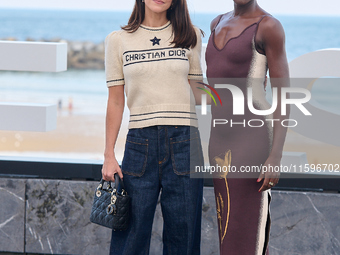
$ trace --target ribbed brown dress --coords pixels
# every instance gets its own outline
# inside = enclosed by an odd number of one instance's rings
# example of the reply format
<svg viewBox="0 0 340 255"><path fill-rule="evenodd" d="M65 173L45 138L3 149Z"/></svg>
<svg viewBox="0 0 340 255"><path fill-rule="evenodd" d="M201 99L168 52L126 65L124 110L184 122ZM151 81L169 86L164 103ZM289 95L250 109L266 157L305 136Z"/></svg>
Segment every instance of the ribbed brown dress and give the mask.
<svg viewBox="0 0 340 255"><path fill-rule="evenodd" d="M233 115L233 98L229 89L216 89L222 101L222 105L212 105L212 119L219 119L228 120L228 124L211 126L211 133L209 145L209 153L210 165L231 166L240 171L242 167L260 166L264 164L270 153L272 142L272 127L271 122L265 120L273 116L258 116L250 112L247 105L247 88L251 87L253 92L252 99L254 108L260 110L271 108L265 97L265 80L267 69L267 59L264 52L260 52L255 45L255 37L260 23L265 16L261 16L257 22L247 26L239 36L230 39L222 49L217 48L214 41L215 29L212 31L206 51L207 75L209 84L213 87L217 84L232 84L241 89L245 98L244 115ZM257 192L263 183L256 183L259 173L235 173L230 172L214 179L214 188L215 192L220 243L220 255L251 255L268 254L267 250L270 224L269 208L270 198L270 191Z"/></svg>

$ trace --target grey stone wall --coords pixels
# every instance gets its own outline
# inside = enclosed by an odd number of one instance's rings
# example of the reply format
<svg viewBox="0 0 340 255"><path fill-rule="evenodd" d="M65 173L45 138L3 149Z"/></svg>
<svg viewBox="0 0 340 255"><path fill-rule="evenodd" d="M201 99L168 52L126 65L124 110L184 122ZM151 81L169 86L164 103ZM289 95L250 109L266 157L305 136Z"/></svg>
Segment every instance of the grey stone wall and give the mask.
<svg viewBox="0 0 340 255"><path fill-rule="evenodd" d="M0 179L0 251L17 252L24 252L25 230L25 180Z"/></svg>
<svg viewBox="0 0 340 255"><path fill-rule="evenodd" d="M80 254L85 255L108 254L110 239L110 230L96 225L89 222L89 216L91 208L94 190L98 182L92 182L22 179L0 179L0 252L19 252L53 254ZM271 206L272 220L272 227L270 243L270 255L293 255L298 254L331 255L340 254L340 194L290 192L282 191L273 191L273 198ZM218 240L213 189L206 187L204 191L202 231L202 255L218 255ZM155 215L151 245L151 255L162 255L162 217L159 205Z"/></svg>
<svg viewBox="0 0 340 255"><path fill-rule="evenodd" d="M273 224L271 229L270 246L271 255L296 255L300 254L327 255L335 255L340 254L340 194L289 192L279 191L273 193L273 199L271 207L272 220Z"/></svg>

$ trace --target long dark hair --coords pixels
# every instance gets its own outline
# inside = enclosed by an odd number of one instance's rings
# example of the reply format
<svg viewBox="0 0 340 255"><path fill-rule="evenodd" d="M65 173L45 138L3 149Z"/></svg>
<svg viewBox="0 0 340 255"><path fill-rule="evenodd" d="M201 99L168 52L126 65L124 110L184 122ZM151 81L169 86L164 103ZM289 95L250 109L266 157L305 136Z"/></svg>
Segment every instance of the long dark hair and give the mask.
<svg viewBox="0 0 340 255"><path fill-rule="evenodd" d="M173 30L174 38L171 43L175 44L174 48L175 47L182 48L186 48L195 47L197 43L197 37L192 23L190 17L187 5L186 0L173 0L171 7L167 11L167 19L171 22ZM145 17L145 4L140 0L136 0L134 8L127 25L121 28L132 33L136 31L139 28Z"/></svg>

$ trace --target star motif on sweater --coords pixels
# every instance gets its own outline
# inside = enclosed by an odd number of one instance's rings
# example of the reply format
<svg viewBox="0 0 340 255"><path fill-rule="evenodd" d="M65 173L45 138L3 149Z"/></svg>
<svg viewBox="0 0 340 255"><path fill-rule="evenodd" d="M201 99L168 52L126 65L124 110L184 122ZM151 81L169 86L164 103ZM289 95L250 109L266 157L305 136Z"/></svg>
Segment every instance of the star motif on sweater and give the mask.
<svg viewBox="0 0 340 255"><path fill-rule="evenodd" d="M157 37L153 37L155 38L150 40L153 44L153 46L157 45L161 45L159 43L161 39L158 39Z"/></svg>

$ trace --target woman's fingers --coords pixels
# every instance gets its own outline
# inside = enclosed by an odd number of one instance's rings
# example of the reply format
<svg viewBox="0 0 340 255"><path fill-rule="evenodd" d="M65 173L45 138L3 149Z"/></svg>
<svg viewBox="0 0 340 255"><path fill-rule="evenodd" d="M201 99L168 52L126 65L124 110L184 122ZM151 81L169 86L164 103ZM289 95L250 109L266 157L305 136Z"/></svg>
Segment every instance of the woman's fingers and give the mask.
<svg viewBox="0 0 340 255"><path fill-rule="evenodd" d="M104 162L102 169L102 178L106 181L115 181L114 176L117 172L119 176L122 180L123 179L123 175L121 170L117 162L115 161L107 161L109 162Z"/></svg>
<svg viewBox="0 0 340 255"><path fill-rule="evenodd" d="M260 189L259 188L259 192L260 192L264 191L273 187L279 182L279 178L277 177L272 177L270 178L266 177L266 179L265 177L262 185Z"/></svg>
<svg viewBox="0 0 340 255"><path fill-rule="evenodd" d="M108 181L114 181L114 172L108 171L103 167L102 172L102 176L103 180Z"/></svg>
<svg viewBox="0 0 340 255"><path fill-rule="evenodd" d="M264 177L265 176L263 172L262 171L258 179L257 178L257 182L261 182Z"/></svg>
<svg viewBox="0 0 340 255"><path fill-rule="evenodd" d="M118 174L121 179L123 179L123 175L121 169L119 168L118 167L117 172Z"/></svg>
<svg viewBox="0 0 340 255"><path fill-rule="evenodd" d="M269 180L266 178L265 178L261 187L259 190L259 192L261 192L271 188L269 184Z"/></svg>

